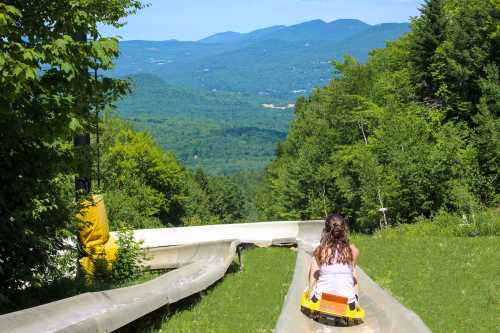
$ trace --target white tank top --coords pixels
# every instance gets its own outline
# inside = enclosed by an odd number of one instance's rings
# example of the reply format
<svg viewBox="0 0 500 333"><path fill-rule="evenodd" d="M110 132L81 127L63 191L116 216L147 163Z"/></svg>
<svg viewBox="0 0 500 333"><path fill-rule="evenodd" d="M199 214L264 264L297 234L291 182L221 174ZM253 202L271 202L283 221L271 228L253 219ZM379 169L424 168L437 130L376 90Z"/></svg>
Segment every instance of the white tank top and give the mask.
<svg viewBox="0 0 500 333"><path fill-rule="evenodd" d="M355 296L354 285L353 269L352 265L339 263L335 263L333 264L323 264L320 268L319 277L314 287L314 295L319 298L323 292L340 296L347 297L348 299L348 303L354 302L356 300Z"/></svg>

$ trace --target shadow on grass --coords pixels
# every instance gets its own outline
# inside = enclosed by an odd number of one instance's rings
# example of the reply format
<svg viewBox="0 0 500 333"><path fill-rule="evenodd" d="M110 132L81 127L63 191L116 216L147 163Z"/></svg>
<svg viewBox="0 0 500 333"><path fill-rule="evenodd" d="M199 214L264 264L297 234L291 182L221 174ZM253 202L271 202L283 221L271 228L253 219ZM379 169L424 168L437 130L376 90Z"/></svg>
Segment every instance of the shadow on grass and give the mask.
<svg viewBox="0 0 500 333"><path fill-rule="evenodd" d="M63 278L45 285L29 287L17 293L12 298L16 302L3 303L0 309L0 315L33 307L75 296L89 292L96 292L125 287L145 282L167 272L165 271L158 271L154 272L145 272L138 278L134 280L129 280L119 284L101 281L88 285L85 278L81 275L75 278Z"/></svg>

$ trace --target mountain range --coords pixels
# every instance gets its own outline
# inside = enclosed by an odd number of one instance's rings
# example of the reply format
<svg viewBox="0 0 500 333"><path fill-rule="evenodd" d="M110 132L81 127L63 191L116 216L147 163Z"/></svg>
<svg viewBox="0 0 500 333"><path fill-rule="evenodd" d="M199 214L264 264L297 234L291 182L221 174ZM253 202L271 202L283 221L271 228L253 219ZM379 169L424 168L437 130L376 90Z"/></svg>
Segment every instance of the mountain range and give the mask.
<svg viewBox="0 0 500 333"><path fill-rule="evenodd" d="M319 40L340 41L350 37L351 36L369 29L371 26L361 21L352 19L344 19L333 21L328 23L318 19L290 26L274 26L253 31L249 33L239 33L230 31L216 34L200 40L199 42L206 43L222 43L245 42L253 42L266 39L269 40L300 41L306 40L311 41Z"/></svg>
<svg viewBox="0 0 500 333"><path fill-rule="evenodd" d="M121 55L113 75L124 76L140 73L150 73L158 76L168 83L185 87L236 92L253 94L286 100L295 99L294 91L309 91L315 87L326 84L332 78L331 60L341 60L345 54L349 54L361 61L365 61L369 52L375 48L384 47L386 41L396 39L410 30L408 23L390 23L375 25L370 25L357 20L337 20L329 23L319 20L315 20L291 26L275 26L246 33L226 32L213 35L195 42L170 41L121 41Z"/></svg>
<svg viewBox="0 0 500 333"><path fill-rule="evenodd" d="M109 75L123 77L130 77L133 84L133 93L118 104L120 114L134 123L137 128L149 130L163 147L174 152L188 167L202 167L209 173L227 174L242 170L261 169L274 158L277 143L286 137L289 122L293 117L293 109L267 108L262 105L291 105L299 95L307 95L313 88L326 85L333 76L331 62L349 54L363 62L374 48L384 47L386 41L395 40L409 31L409 23L390 23L370 25L357 20L338 20L328 23L318 19L291 26L274 26L246 33L222 32L194 42L172 41L124 41L120 43L121 54L116 67Z"/></svg>

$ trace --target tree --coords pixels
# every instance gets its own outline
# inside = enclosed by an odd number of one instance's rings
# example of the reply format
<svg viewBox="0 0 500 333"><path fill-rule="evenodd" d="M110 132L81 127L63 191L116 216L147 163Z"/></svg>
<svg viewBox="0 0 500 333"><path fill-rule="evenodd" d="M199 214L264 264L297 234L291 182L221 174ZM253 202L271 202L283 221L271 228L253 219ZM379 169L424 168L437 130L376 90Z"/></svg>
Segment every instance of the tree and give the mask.
<svg viewBox="0 0 500 333"><path fill-rule="evenodd" d="M446 120L463 121L471 127L475 126L473 119L478 110L477 106L482 95L480 81L485 77L487 66L500 62L500 47L498 35L498 19L500 14L497 0L478 0L460 1L428 0L422 8L421 16L413 20L413 30L410 35L410 59L412 80L416 87L420 101L428 102L435 107L443 107L446 111Z"/></svg>
<svg viewBox="0 0 500 333"><path fill-rule="evenodd" d="M207 194L208 198L209 210L213 215L219 219L220 223L234 223L239 221L243 216L243 209L244 207L243 196L238 186L225 177L212 176L209 181Z"/></svg>
<svg viewBox="0 0 500 333"><path fill-rule="evenodd" d="M88 68L108 70L113 66L113 59L118 56L118 41L114 38L104 38L99 35L98 24L122 25L121 19L142 7L140 1L133 0L87 1L30 1L11 0L0 3L0 168L0 233L1 237L0 256L1 265L0 276L3 286L0 296L0 307L8 307L9 300L19 288L39 283L54 276L59 268L49 260L63 245L62 239L67 236L72 224L72 203L71 176L75 170L71 141L74 134L90 126L90 114L78 113L79 105L92 112L97 105L109 104L127 91L127 85L124 81L101 77L96 80L87 73ZM95 38L84 42L72 38L85 30Z"/></svg>
<svg viewBox="0 0 500 333"><path fill-rule="evenodd" d="M481 169L481 174L477 175L476 192L484 203L489 204L498 202L500 198L495 198L495 193L499 194L500 188L500 178L498 175L500 155L500 79L498 65L490 65L485 69L486 77L480 80L480 86L482 91L482 95L478 107L478 113L474 118L476 134L473 139L478 151L478 162Z"/></svg>
<svg viewBox="0 0 500 333"><path fill-rule="evenodd" d="M209 221L217 221L220 223L234 223L238 221L243 217L244 205L244 197L239 187L228 177L206 175L202 169L197 169L191 177L193 182L188 190L191 194L190 198L195 199L196 205L190 204L192 211L197 213L192 216L201 221L198 224L208 224Z"/></svg>
<svg viewBox="0 0 500 333"><path fill-rule="evenodd" d="M447 118L466 122L470 127L474 127L473 117L478 111L477 106L482 94L480 84L480 80L486 76L486 67L492 64L498 64L500 53L498 40L495 36L498 19L498 8L493 1L471 0L454 3L452 1L447 11L450 18L445 40L438 49L431 70L439 85L438 92L448 110Z"/></svg>
<svg viewBox="0 0 500 333"><path fill-rule="evenodd" d="M444 0L426 0L420 9L421 15L412 19L412 31L410 35L410 42L409 46L410 54L409 58L411 65L411 75L412 81L416 88L418 98L422 101L435 99L438 87L431 72L431 68L436 51L443 41L447 23L446 16L444 12Z"/></svg>
<svg viewBox="0 0 500 333"><path fill-rule="evenodd" d="M136 131L126 122L117 118L105 117L104 128L102 164L103 188L109 201L108 206L112 226L116 228L120 222L135 228L157 227L161 223L165 225L179 225L185 213L184 205L187 198L184 192L184 186L186 175L184 168L176 159L172 153L164 151L154 141L149 133Z"/></svg>

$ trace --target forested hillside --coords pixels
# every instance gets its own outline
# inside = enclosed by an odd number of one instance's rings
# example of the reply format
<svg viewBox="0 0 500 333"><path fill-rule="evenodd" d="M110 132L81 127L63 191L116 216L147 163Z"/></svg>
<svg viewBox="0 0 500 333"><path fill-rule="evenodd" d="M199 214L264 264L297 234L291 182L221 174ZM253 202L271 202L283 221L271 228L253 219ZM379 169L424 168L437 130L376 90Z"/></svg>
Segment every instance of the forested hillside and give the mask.
<svg viewBox="0 0 500 333"><path fill-rule="evenodd" d="M289 123L293 115L293 110L275 110L262 108L261 104L270 100L244 94L224 92L210 92L168 85L154 75L144 74L131 77L133 93L127 98L118 104L120 115L131 121L138 130L148 130L163 148L172 152L190 168L202 167L211 174L229 174L241 170L263 170L266 165L270 163L275 155L276 144L285 138Z"/></svg>
<svg viewBox="0 0 500 333"><path fill-rule="evenodd" d="M102 190L105 196L111 228L116 231L120 225L127 225L135 229L168 226L209 224L220 223L233 223L242 219L246 212L241 191L229 178L208 176L200 168L194 172L186 170L171 152L163 150L148 133L135 131L130 124L118 118L106 116L103 123L102 154Z"/></svg>
<svg viewBox="0 0 500 333"><path fill-rule="evenodd" d="M261 193L261 209L267 212L267 218L288 219L321 217L332 211L343 213L358 229L371 230L386 223L378 209L387 208L387 223L393 224L413 222L421 216L428 217L444 211L454 212L463 218L461 223L476 224L476 212L485 206L499 203L500 105L499 69L500 63L500 8L498 2L478 0L465 1L428 0L422 9L422 15L412 21L412 32L384 48L372 52L366 65L349 56L334 65L337 75L326 87L316 91L308 97L298 99L295 114L287 140L279 145L277 158L268 169L267 186Z"/></svg>

